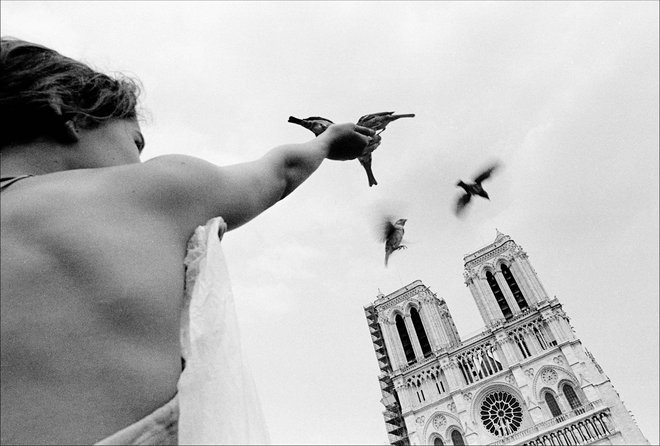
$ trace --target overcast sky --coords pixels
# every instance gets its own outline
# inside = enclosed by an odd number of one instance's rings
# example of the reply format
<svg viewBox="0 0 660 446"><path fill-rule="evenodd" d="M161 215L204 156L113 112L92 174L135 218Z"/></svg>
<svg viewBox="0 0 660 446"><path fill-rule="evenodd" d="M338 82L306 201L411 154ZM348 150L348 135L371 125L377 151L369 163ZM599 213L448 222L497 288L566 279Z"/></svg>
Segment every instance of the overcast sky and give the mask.
<svg viewBox="0 0 660 446"><path fill-rule="evenodd" d="M523 246L547 291L561 301L578 336L599 362L650 442L658 445L659 157L658 2L255 2L18 2L1 1L1 34L38 42L100 69L137 76L143 83L145 159L181 152L223 165L253 160L279 144L308 141L312 133L287 122L288 116L324 116L336 122L356 121L363 114L384 111L417 114L390 124L374 157L373 170L379 184L371 189L360 163L326 161L316 174L286 199L243 227L226 235L224 240L245 350L253 369L273 444L386 444L378 377L379 372L363 310L381 290L386 295L418 278L447 302L462 338L485 325L462 278L464 255L494 241L497 228ZM457 179L470 179L481 167L498 158L504 167L486 184L492 200L475 200L463 220L452 213ZM383 249L374 236L379 213L387 211L406 219L408 249L394 253L386 270Z"/></svg>

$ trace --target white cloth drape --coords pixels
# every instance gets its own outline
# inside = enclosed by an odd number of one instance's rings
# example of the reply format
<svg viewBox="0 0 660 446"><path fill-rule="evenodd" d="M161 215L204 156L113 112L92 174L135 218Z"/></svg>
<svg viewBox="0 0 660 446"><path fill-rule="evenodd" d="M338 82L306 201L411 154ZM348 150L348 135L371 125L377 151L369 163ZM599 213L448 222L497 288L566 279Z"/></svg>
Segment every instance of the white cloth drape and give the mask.
<svg viewBox="0 0 660 446"><path fill-rule="evenodd" d="M254 383L242 352L239 330L226 262L220 244L226 225L222 218L217 217L210 220L203 226L198 227L188 243L188 251L185 259L186 271L186 288L181 323L181 338L182 352L186 365L178 383L179 416L178 435L180 445L201 444L269 444L270 440Z"/></svg>

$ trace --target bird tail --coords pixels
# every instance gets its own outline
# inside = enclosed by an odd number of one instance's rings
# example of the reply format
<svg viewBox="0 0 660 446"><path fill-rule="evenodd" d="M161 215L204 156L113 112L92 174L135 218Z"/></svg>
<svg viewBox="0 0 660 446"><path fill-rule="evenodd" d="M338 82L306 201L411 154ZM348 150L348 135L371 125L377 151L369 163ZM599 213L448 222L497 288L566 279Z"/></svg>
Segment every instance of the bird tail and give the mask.
<svg viewBox="0 0 660 446"><path fill-rule="evenodd" d="M415 114L400 114L398 115L394 115L390 117L395 118L406 118L411 117L409 118L415 117Z"/></svg>
<svg viewBox="0 0 660 446"><path fill-rule="evenodd" d="M288 118L288 122L293 123L300 124L298 125L303 125L303 121L300 119L293 116L291 116Z"/></svg>
<svg viewBox="0 0 660 446"><path fill-rule="evenodd" d="M369 187L371 187L378 184L371 170L369 169L367 169L367 174L369 183Z"/></svg>
<svg viewBox="0 0 660 446"><path fill-rule="evenodd" d="M385 256L385 261L384 263L386 268L388 265L388 260L390 253L389 251L386 251Z"/></svg>
<svg viewBox="0 0 660 446"><path fill-rule="evenodd" d="M364 156L358 157L358 160L365 170L368 177L369 187L373 186L378 184L373 173L371 166L371 160L372 158L370 153Z"/></svg>

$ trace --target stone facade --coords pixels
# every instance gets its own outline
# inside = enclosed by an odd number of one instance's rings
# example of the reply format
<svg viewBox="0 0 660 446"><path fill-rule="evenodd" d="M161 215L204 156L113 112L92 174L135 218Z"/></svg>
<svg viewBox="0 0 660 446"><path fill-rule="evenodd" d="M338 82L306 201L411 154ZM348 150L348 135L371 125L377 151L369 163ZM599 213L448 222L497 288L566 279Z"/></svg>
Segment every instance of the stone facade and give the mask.
<svg viewBox="0 0 660 446"><path fill-rule="evenodd" d="M464 257L464 278L485 324L483 332L462 341L445 302L418 280L388 295L381 294L365 310L381 373L379 377L383 394L384 416L390 443L397 446L430 444L453 445L500 445L649 444L606 375L577 337L560 302L548 295L522 248L509 237L498 232L495 242Z"/></svg>

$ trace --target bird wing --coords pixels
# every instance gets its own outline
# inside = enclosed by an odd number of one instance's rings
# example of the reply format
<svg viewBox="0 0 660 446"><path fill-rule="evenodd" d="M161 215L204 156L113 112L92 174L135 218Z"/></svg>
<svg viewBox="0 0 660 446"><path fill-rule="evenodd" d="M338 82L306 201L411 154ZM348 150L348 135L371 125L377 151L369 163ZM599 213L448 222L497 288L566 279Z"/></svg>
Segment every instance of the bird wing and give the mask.
<svg viewBox="0 0 660 446"><path fill-rule="evenodd" d="M456 203L456 207L455 211L458 216L464 209L471 199L471 195L466 193L462 195L457 199Z"/></svg>
<svg viewBox="0 0 660 446"><path fill-rule="evenodd" d="M396 226L388 218L381 223L380 238L380 242L387 242L394 235L397 230Z"/></svg>
<svg viewBox="0 0 660 446"><path fill-rule="evenodd" d="M486 169L473 179L475 183L480 183L490 177L493 172L499 167L499 163L495 163Z"/></svg>
<svg viewBox="0 0 660 446"><path fill-rule="evenodd" d="M363 126L371 128L377 127L381 122L384 116L392 115L395 112L381 112L379 113L368 114L359 118L357 125Z"/></svg>
<svg viewBox="0 0 660 446"><path fill-rule="evenodd" d="M383 112L367 114L361 117L358 121L358 123L361 121L365 121L384 116L386 116L394 114L393 110L392 112Z"/></svg>
<svg viewBox="0 0 660 446"><path fill-rule="evenodd" d="M392 235L392 237L388 239L385 245L385 249L388 250L395 250L399 247L403 237L403 230L401 229L397 229Z"/></svg>
<svg viewBox="0 0 660 446"><path fill-rule="evenodd" d="M326 122L330 124L334 124L332 123L334 122L326 118L315 116L311 117L305 118L305 120L310 121L322 121Z"/></svg>
<svg viewBox="0 0 660 446"><path fill-rule="evenodd" d="M415 117L415 114L401 114L397 115L392 115L387 118L390 122L400 118L410 118Z"/></svg>
<svg viewBox="0 0 660 446"><path fill-rule="evenodd" d="M314 116L303 119L300 119L293 116L289 116L288 122L297 124L301 126L306 128L311 131L317 136L324 132L333 122L326 118Z"/></svg>
<svg viewBox="0 0 660 446"><path fill-rule="evenodd" d="M362 116L358 121L357 124L371 128L377 130L383 131L389 123L400 118L414 117L414 114L404 114L394 115L394 112L379 112L381 113L376 113Z"/></svg>

